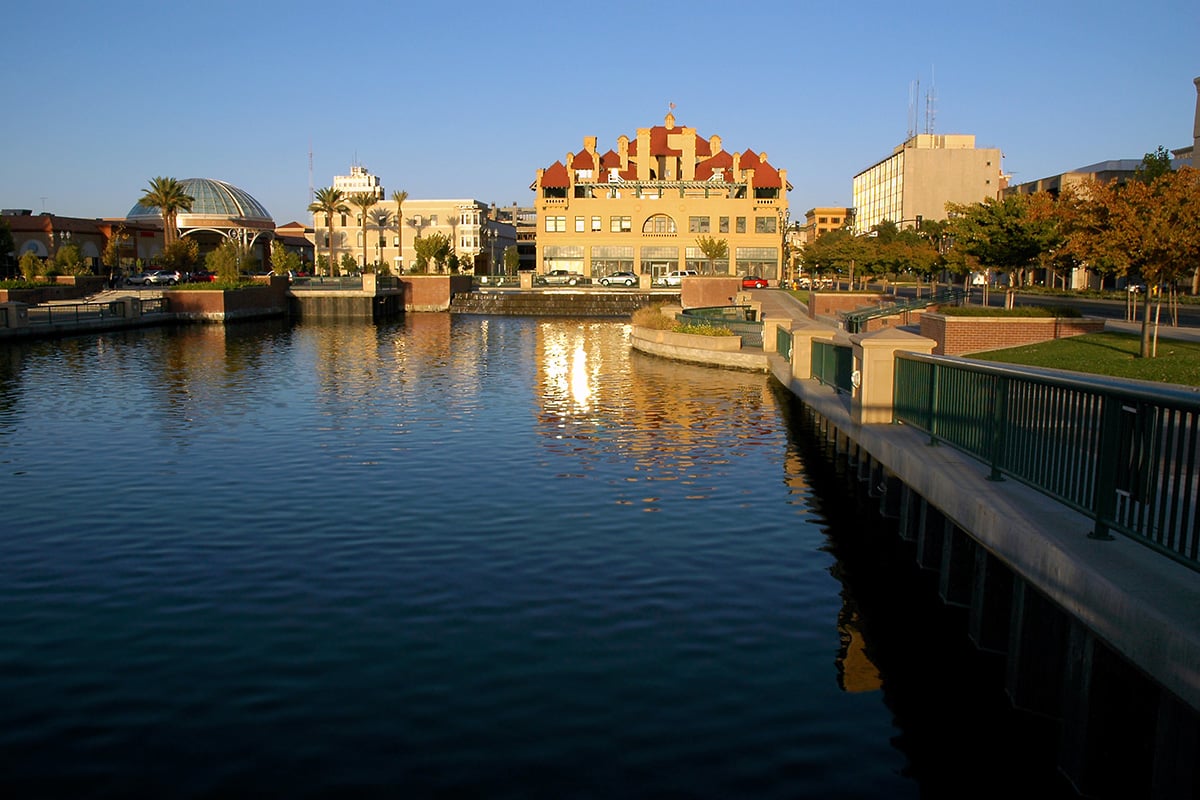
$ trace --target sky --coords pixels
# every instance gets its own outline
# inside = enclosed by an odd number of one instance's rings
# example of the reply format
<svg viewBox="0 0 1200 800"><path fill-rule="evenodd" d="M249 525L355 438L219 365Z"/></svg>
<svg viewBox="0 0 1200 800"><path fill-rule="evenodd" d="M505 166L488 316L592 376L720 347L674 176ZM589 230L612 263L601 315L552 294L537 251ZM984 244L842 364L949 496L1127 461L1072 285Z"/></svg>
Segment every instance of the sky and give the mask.
<svg viewBox="0 0 1200 800"><path fill-rule="evenodd" d="M381 178L387 194L403 189L413 198L471 198L490 203L532 205L535 171L582 149L584 136L596 136L601 153L641 127L661 125L672 104L677 124L720 136L726 150L766 152L772 165L788 171L792 219L815 206L850 206L852 176L889 155L910 133L974 134L977 146L1001 148L1004 168L1018 184L1100 161L1191 145L1200 61L1200 4L1197 0L944 2L900 3L759 0L755 3L661 0L489 2L322 2L264 0L114 3L62 0L54 3L18 3L6 9L0 59L4 112L0 117L0 206L81 217L124 217L154 176L218 178L257 197L277 222L310 221L310 194L359 163Z"/></svg>

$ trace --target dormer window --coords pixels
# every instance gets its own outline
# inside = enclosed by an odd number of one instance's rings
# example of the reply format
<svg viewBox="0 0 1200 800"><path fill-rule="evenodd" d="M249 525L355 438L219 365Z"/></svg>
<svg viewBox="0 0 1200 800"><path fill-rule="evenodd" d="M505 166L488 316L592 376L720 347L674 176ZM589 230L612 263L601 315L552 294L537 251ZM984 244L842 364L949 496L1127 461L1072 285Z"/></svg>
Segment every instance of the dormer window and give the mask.
<svg viewBox="0 0 1200 800"><path fill-rule="evenodd" d="M589 169L575 170L575 181L591 181L593 178L593 170Z"/></svg>

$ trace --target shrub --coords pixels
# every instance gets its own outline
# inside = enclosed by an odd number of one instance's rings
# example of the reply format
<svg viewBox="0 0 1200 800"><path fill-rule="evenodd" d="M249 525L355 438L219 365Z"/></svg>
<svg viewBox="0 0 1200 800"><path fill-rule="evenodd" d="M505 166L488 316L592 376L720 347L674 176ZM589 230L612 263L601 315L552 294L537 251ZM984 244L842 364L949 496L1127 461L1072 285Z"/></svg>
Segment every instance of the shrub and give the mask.
<svg viewBox="0 0 1200 800"><path fill-rule="evenodd" d="M1011 309L1003 309L984 306L946 306L939 309L939 312L946 316L967 317L996 317L1041 318L1049 317L1062 318L1077 318L1083 316L1078 309L1059 306L1018 306Z"/></svg>
<svg viewBox="0 0 1200 800"><path fill-rule="evenodd" d="M19 267L23 275L27 281L32 281L43 273L44 267L42 260L32 251L26 251L21 257L19 261Z"/></svg>
<svg viewBox="0 0 1200 800"><path fill-rule="evenodd" d="M673 319L664 315L661 310L662 305L652 305L637 309L632 316L632 323L637 326L650 329L661 330L671 330L676 326Z"/></svg>
<svg viewBox="0 0 1200 800"><path fill-rule="evenodd" d="M733 331L726 327L705 322L706 323L676 323L673 328L674 332L698 335L715 336L732 336L736 335Z"/></svg>

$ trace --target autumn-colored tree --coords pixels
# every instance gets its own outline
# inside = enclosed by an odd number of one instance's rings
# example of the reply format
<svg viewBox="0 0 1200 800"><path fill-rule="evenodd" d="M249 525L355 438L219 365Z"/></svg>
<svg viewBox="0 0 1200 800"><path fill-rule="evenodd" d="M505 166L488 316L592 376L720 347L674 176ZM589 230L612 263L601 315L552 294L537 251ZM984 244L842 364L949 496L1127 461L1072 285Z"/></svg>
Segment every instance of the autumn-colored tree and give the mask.
<svg viewBox="0 0 1200 800"><path fill-rule="evenodd" d="M1080 214L1084 222L1073 234L1077 250L1095 260L1114 265L1131 277L1140 277L1148 287L1143 303L1141 357L1152 356L1150 313L1151 297L1161 299L1161 289L1172 293L1178 284L1187 280L1200 261L1200 171L1187 166L1175 172L1167 172L1149 182L1136 180L1123 183L1091 183L1080 194Z"/></svg>
<svg viewBox="0 0 1200 800"><path fill-rule="evenodd" d="M159 256L159 262L165 267L175 270L188 271L199 261L199 247L197 242L194 238L184 237L174 241L170 244L165 246Z"/></svg>

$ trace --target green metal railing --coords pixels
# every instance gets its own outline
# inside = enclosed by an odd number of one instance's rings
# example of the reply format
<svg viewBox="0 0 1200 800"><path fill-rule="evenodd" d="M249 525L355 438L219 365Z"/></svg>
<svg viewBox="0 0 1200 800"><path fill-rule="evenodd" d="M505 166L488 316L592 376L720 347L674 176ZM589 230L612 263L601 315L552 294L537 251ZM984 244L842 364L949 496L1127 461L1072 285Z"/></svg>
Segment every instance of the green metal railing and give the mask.
<svg viewBox="0 0 1200 800"><path fill-rule="evenodd" d="M1108 538L1111 530L1125 535L1200 571L1200 395L1172 387L1145 388L1114 380L1061 377L1008 367L971 363L949 358L900 352L896 357L895 420L929 432L932 442L946 442L988 463L993 480L1010 475L1094 519L1093 538Z"/></svg>
<svg viewBox="0 0 1200 800"><path fill-rule="evenodd" d="M692 324L706 324L724 327L741 336L744 346L762 347L763 341L763 323L755 318L756 314L752 306L736 305L732 306L698 307L685 310L676 314L677 321Z"/></svg>
<svg viewBox="0 0 1200 800"><path fill-rule="evenodd" d="M937 304L961 304L967 293L961 288L949 288L941 290L929 297L908 300L880 306L876 308L870 308L847 312L843 316L846 332L851 333L861 333L869 319L900 315Z"/></svg>
<svg viewBox="0 0 1200 800"><path fill-rule="evenodd" d="M852 347L844 345L836 345L832 341L814 339L811 344L812 376L822 384L832 386L840 392L852 393L853 353Z"/></svg>
<svg viewBox="0 0 1200 800"><path fill-rule="evenodd" d="M776 348L778 353L790 364L793 345L793 337L791 331L781 326L776 328Z"/></svg>
<svg viewBox="0 0 1200 800"><path fill-rule="evenodd" d="M27 317L29 326L41 325L79 323L84 321L106 319L123 316L123 307L121 303L114 302L86 303L60 303L28 306Z"/></svg>

